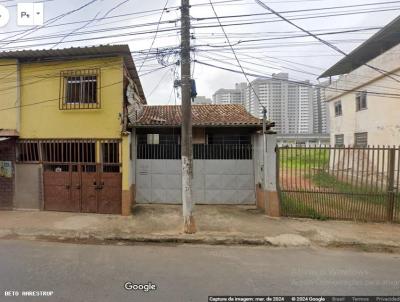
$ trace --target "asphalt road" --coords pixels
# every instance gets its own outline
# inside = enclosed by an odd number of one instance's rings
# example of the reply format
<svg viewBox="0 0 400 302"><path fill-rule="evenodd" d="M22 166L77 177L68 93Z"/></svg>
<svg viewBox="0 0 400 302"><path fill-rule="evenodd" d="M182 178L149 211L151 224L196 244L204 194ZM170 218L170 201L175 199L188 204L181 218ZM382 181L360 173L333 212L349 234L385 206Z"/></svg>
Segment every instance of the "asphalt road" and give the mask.
<svg viewBox="0 0 400 302"><path fill-rule="evenodd" d="M400 295L400 255L356 252L345 250L307 249L282 249L263 247L188 246L174 246L148 245L126 246L80 245L33 241L0 240L0 301L125 301L207 301L208 295ZM124 290L124 284L128 281L138 284L144 284L150 281L157 286L157 290L146 292ZM21 297L22 291L54 291L52 297ZM4 297L5 291L18 290L19 297Z"/></svg>

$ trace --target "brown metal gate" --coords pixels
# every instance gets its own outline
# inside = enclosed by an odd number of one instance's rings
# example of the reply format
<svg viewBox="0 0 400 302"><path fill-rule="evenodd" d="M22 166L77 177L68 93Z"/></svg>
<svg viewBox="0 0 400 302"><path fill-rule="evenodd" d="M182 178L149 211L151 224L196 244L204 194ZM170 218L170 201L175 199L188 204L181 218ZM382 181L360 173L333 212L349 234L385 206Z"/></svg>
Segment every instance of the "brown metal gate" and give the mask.
<svg viewBox="0 0 400 302"><path fill-rule="evenodd" d="M122 174L118 172L108 172L102 164L45 164L43 173L44 191L44 209L51 211L81 212L88 213L115 214L121 214L122 192Z"/></svg>

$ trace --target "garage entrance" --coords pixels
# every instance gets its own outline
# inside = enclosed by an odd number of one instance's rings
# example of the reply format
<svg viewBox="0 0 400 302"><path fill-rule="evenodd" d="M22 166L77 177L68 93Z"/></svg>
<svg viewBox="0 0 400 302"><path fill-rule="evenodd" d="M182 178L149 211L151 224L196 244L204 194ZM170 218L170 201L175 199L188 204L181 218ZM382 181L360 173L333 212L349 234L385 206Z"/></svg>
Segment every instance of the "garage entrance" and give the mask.
<svg viewBox="0 0 400 302"><path fill-rule="evenodd" d="M230 144L200 145L195 144L193 148L194 153L193 184L193 199L196 204L255 204L255 180L252 144L234 145ZM154 203L181 204L181 172L180 145L152 145L144 144L138 146L136 164L136 203Z"/></svg>
<svg viewBox="0 0 400 302"><path fill-rule="evenodd" d="M44 209L51 211L61 211L90 213L113 214L121 214L121 199L122 177L121 173L111 172L105 172L101 164L45 164L43 176L44 190Z"/></svg>
<svg viewBox="0 0 400 302"><path fill-rule="evenodd" d="M18 145L18 161L20 165L34 163L43 164L43 192L44 210L91 213L121 214L122 208L122 194L121 151L121 140L101 140L88 139L84 140L19 140Z"/></svg>

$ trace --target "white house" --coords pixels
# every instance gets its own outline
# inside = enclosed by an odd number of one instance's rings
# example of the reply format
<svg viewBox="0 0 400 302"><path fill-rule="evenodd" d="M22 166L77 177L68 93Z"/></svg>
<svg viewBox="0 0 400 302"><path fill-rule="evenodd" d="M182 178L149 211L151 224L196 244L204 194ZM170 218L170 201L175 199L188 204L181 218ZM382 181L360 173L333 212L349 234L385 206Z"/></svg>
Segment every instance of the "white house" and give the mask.
<svg viewBox="0 0 400 302"><path fill-rule="evenodd" d="M330 120L331 143L337 145L354 145L358 146L373 145L400 145L400 34L400 17L398 17L333 66L323 73L320 77L329 77L340 76L327 88L326 97L329 104Z"/></svg>

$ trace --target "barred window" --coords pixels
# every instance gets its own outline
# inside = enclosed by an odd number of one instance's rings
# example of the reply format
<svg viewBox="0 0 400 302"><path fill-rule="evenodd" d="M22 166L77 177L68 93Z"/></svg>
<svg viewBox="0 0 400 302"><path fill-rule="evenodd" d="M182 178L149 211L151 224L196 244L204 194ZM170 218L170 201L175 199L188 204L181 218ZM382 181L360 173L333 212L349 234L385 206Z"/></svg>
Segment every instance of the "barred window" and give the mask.
<svg viewBox="0 0 400 302"><path fill-rule="evenodd" d="M90 69L86 70L65 71L61 73L61 80L60 103L60 109L87 109L100 108L100 89L99 85L100 73L98 69Z"/></svg>
<svg viewBox="0 0 400 302"><path fill-rule="evenodd" d="M334 103L335 112L335 116L341 116L342 114L342 106L341 101L338 101Z"/></svg>
<svg viewBox="0 0 400 302"><path fill-rule="evenodd" d="M354 143L356 147L367 147L368 143L368 133L366 132L361 132L359 133L355 133L355 136Z"/></svg>
<svg viewBox="0 0 400 302"><path fill-rule="evenodd" d="M344 145L344 135L342 134L337 134L339 135L335 135L335 146L338 147L343 147Z"/></svg>
<svg viewBox="0 0 400 302"><path fill-rule="evenodd" d="M368 92L364 91L356 94L356 111L364 110L367 109L367 93Z"/></svg>
<svg viewBox="0 0 400 302"><path fill-rule="evenodd" d="M102 160L103 166L103 172L112 172L110 173L120 172L120 143L117 141L107 141L109 142L105 142L101 143Z"/></svg>
<svg viewBox="0 0 400 302"><path fill-rule="evenodd" d="M120 165L120 140L114 140L76 139L68 140L50 140L17 140L17 162L22 163L96 163L97 143L99 140L101 148L101 158L98 158L103 165Z"/></svg>

